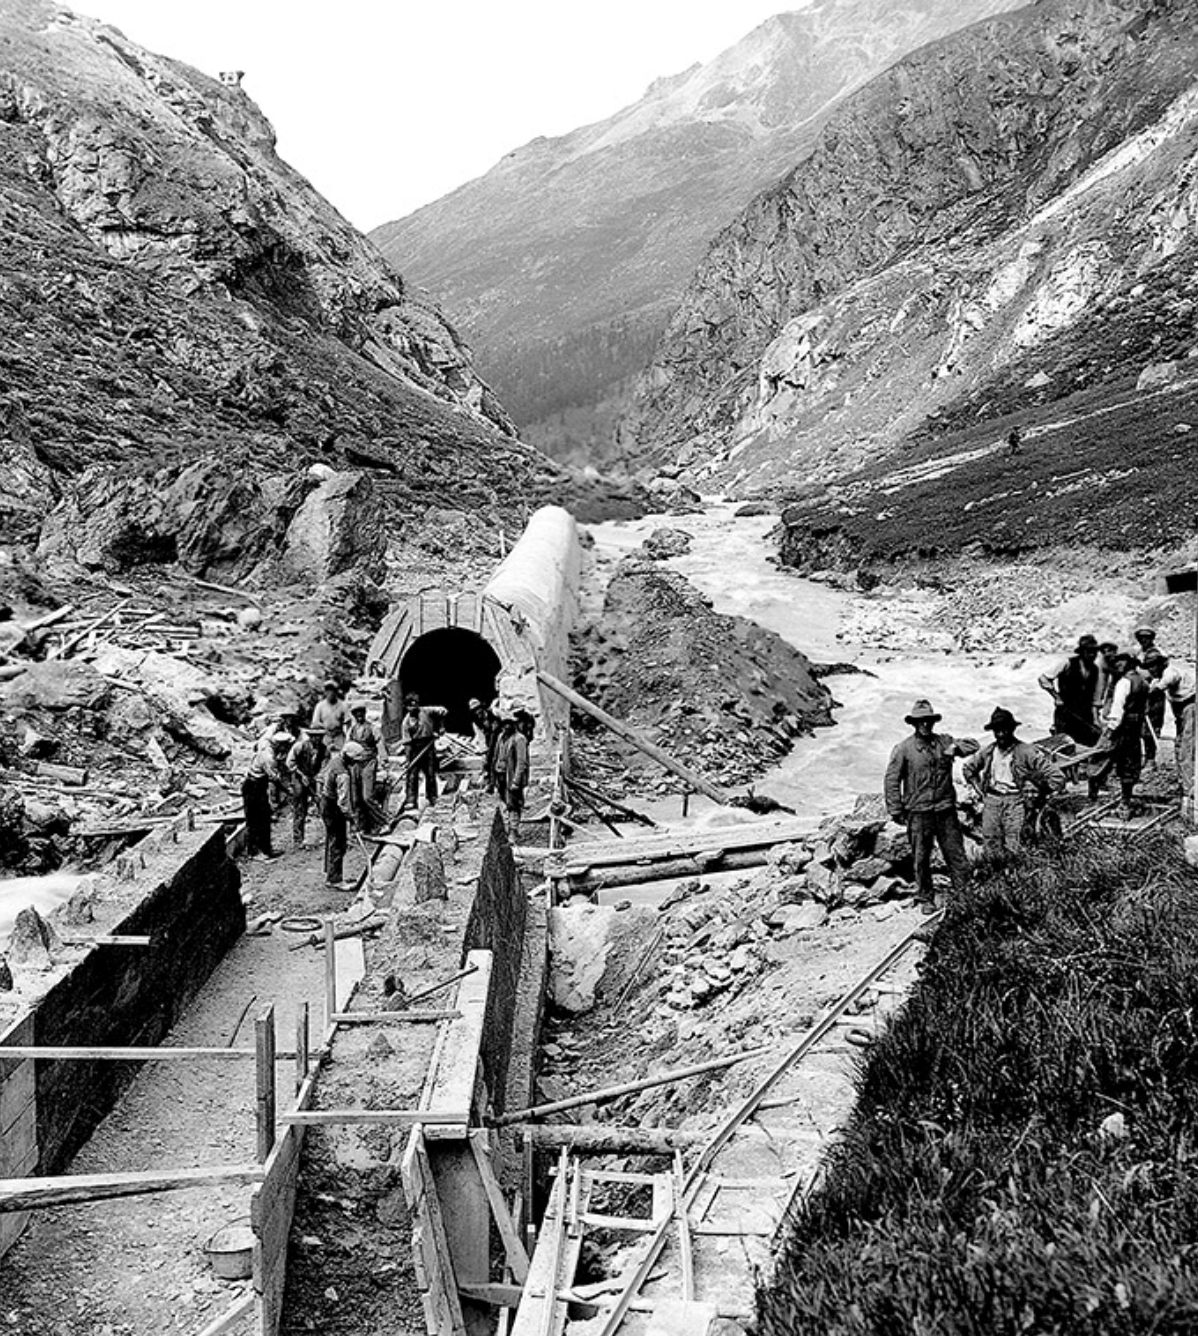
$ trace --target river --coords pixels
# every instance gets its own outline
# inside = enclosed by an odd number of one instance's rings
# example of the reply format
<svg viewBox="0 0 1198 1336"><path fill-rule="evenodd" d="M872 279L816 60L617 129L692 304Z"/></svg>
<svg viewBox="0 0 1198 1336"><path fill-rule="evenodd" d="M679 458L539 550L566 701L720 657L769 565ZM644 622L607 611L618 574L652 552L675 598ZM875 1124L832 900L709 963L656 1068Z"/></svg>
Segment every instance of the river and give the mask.
<svg viewBox="0 0 1198 1336"><path fill-rule="evenodd" d="M851 662L872 675L836 675L826 680L838 703L835 726L798 741L789 756L765 773L754 787L813 819L849 810L859 794L879 793L887 759L894 744L910 731L903 720L916 697L926 697L944 714L943 731L986 741L985 723L996 704L1012 710L1025 724L1023 735L1030 738L1046 733L1051 704L1035 680L1043 664L1024 655L933 652L920 648L882 650L845 639L844 625L856 602L885 600L887 593L863 594L841 591L782 570L768 560L774 548L766 537L777 521L769 517L734 518L732 505L711 505L703 515L649 518L591 526L601 570L634 548L655 528L666 526L690 532L695 539L690 553L668 562L710 597L717 611L747 617L774 631L816 662Z"/></svg>

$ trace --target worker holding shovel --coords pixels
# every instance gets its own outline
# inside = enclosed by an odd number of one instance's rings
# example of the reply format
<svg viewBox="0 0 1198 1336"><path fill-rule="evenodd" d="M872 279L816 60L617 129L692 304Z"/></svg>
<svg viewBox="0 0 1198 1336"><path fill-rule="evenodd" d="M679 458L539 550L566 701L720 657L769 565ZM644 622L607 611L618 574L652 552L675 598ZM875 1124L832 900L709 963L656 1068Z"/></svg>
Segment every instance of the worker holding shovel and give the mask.
<svg viewBox="0 0 1198 1336"><path fill-rule="evenodd" d="M401 740L405 750L406 764L404 808L417 807L420 778L424 777L426 802L430 805L435 804L438 796L436 739L443 730L447 712L444 707L434 706L422 707L419 696L409 695L405 702L405 711L401 728Z"/></svg>

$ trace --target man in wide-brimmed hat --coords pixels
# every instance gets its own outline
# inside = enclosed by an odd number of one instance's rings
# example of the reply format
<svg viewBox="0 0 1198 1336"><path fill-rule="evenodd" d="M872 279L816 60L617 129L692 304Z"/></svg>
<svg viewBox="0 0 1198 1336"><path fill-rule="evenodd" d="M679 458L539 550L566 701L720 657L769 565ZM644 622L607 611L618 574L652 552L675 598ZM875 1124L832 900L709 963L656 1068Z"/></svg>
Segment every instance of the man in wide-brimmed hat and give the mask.
<svg viewBox="0 0 1198 1336"><path fill-rule="evenodd" d="M1098 663L1099 645L1095 636L1088 634L1080 636L1075 652L1052 666L1037 679L1042 689L1049 693L1054 702L1053 733L1066 735L1083 747L1093 746L1100 733L1099 716L1107 683L1107 675Z"/></svg>
<svg viewBox="0 0 1198 1336"><path fill-rule="evenodd" d="M985 855L997 862L1018 851L1023 837L1026 817L1034 814L1050 793L1061 792L1065 786L1064 773L1036 747L1017 739L1016 730L1020 725L1011 712L1000 706L995 708L985 728L994 734L994 740L969 759L963 767L963 777L983 799L982 832Z"/></svg>
<svg viewBox="0 0 1198 1336"><path fill-rule="evenodd" d="M942 716L934 711L928 699L918 699L906 719L915 732L893 749L885 777L885 802L892 819L907 826L916 873L916 898L926 914L932 912L935 900L931 874L932 845L939 844L955 891L963 890L970 872L957 812L957 797L953 779L953 759L976 754L979 745L974 739L957 739L934 731Z"/></svg>
<svg viewBox="0 0 1198 1336"><path fill-rule="evenodd" d="M310 807L317 795L317 782L325 757L323 728L305 727L287 752L285 768L290 780L292 813L293 848L304 848L307 819Z"/></svg>

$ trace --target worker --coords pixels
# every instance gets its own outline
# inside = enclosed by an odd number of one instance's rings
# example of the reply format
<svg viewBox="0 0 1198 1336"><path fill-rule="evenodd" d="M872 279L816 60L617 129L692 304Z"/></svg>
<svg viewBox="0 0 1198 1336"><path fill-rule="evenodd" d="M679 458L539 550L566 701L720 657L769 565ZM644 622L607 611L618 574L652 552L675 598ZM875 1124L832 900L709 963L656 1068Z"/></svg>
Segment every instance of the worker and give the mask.
<svg viewBox="0 0 1198 1336"><path fill-rule="evenodd" d="M1022 433L1019 425L1014 425L1008 434L1006 440L1008 448L1008 453L1012 456L1019 455L1022 451Z"/></svg>
<svg viewBox="0 0 1198 1336"><path fill-rule="evenodd" d="M318 778L325 758L323 729L307 727L300 730L299 737L293 742L286 755L285 768L290 781L292 813L293 848L299 849L305 846L306 824L310 806L316 798Z"/></svg>
<svg viewBox="0 0 1198 1336"><path fill-rule="evenodd" d="M472 698L468 703L468 708L477 739L482 744L484 783L487 792L493 792L495 787L495 779L493 771L495 753L501 731L499 721L492 706L484 704L479 698Z"/></svg>
<svg viewBox="0 0 1198 1336"><path fill-rule="evenodd" d="M1123 820L1131 819L1135 785L1140 779L1143 762L1143 735L1149 690L1148 679L1138 671L1136 657L1126 650L1114 655L1113 668L1116 675L1115 686L1098 745L1101 753L1092 766L1089 778L1089 797L1096 801L1111 770L1115 770L1121 785L1122 802L1120 814Z"/></svg>
<svg viewBox="0 0 1198 1336"><path fill-rule="evenodd" d="M344 890L353 888L344 881L344 860L348 845L348 829L357 826L357 814L353 799L353 788L343 749L339 748L331 754L317 782L321 816L325 827L324 866L326 888L337 890Z"/></svg>
<svg viewBox="0 0 1198 1336"><path fill-rule="evenodd" d="M1159 718L1160 724L1156 725L1158 736L1163 725L1166 702L1171 709L1175 728L1175 754L1180 757L1187 728L1192 726L1195 701L1195 682L1193 674L1170 662L1169 657L1153 646L1144 652L1142 661L1149 689L1147 716L1150 721Z"/></svg>
<svg viewBox="0 0 1198 1336"><path fill-rule="evenodd" d="M891 755L885 777L885 803L892 820L907 826L916 877L916 899L924 913L932 913L936 907L931 872L932 845L938 844L945 860L954 891L960 893L967 885L969 870L961 827L957 814L957 797L953 779L953 758L971 756L978 751L978 742L969 738L957 739L933 730L942 717L926 699L918 699L904 721L913 727L913 735L896 745Z"/></svg>
<svg viewBox="0 0 1198 1336"><path fill-rule="evenodd" d="M379 733L367 719L367 705L362 702L355 702L350 708L351 722L347 730L347 741L355 742L363 748L366 754L360 765L361 786L363 798L367 804L374 805L380 754L381 740Z"/></svg>
<svg viewBox="0 0 1198 1336"><path fill-rule="evenodd" d="M317 702L312 712L311 725L323 729L326 753L331 754L340 749L344 742L346 730L349 722L349 713L338 683L330 678L324 685L324 694L321 700Z"/></svg>
<svg viewBox="0 0 1198 1336"><path fill-rule="evenodd" d="M1097 639L1091 634L1080 636L1075 654L1055 664L1038 679L1040 687L1050 694L1054 701L1053 734L1066 734L1082 747L1092 747L1097 740L1100 732L1098 717L1106 678L1097 663L1099 650Z"/></svg>
<svg viewBox="0 0 1198 1336"><path fill-rule="evenodd" d="M276 856L272 846L271 786L281 782L282 775L280 763L292 741L290 735L280 731L259 740L242 784L242 795L246 837L246 852L255 861L273 860Z"/></svg>
<svg viewBox="0 0 1198 1336"><path fill-rule="evenodd" d="M1156 644L1156 629L1143 623L1135 629L1133 634L1139 648L1139 657L1141 664L1145 655L1150 651L1159 648Z"/></svg>
<svg viewBox="0 0 1198 1336"><path fill-rule="evenodd" d="M443 730L447 709L439 706L422 706L419 696L411 694L406 698L401 737L405 750L406 768L404 808L417 806L420 776L424 775L426 803L431 806L435 804L438 796L436 739Z"/></svg>
<svg viewBox="0 0 1198 1336"><path fill-rule="evenodd" d="M1018 739L1016 733L1019 723L1010 711L1001 706L995 708L985 728L993 733L994 740L968 759L963 766L963 777L982 800L982 830L984 854L997 864L1017 852L1024 837L1025 825L1046 801L1049 795L1063 791L1066 783L1064 773L1036 747Z"/></svg>
<svg viewBox="0 0 1198 1336"><path fill-rule="evenodd" d="M503 727L502 761L503 771L503 795L507 817L509 838L514 839L517 835L524 808L525 794L529 778L529 742L527 728L532 721L526 710L505 716Z"/></svg>

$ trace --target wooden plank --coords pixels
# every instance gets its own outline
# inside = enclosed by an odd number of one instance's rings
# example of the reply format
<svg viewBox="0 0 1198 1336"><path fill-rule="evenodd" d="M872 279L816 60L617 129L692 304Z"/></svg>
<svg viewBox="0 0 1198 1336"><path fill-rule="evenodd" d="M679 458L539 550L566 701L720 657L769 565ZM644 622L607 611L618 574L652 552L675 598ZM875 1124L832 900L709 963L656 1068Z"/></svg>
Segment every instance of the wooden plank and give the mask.
<svg viewBox="0 0 1198 1336"><path fill-rule="evenodd" d="M337 959L335 949L335 928L332 919L327 919L323 925L324 957L324 978L325 1018L326 1026L333 1024L333 1016L341 1009L337 1004Z"/></svg>
<svg viewBox="0 0 1198 1336"><path fill-rule="evenodd" d="M528 1256L521 1241L487 1154L485 1131L477 1131L469 1133L469 1143L491 1211L492 1217L504 1248L508 1267L517 1282L522 1285L527 1277L529 1264Z"/></svg>
<svg viewBox="0 0 1198 1336"><path fill-rule="evenodd" d="M430 1072L430 1090L427 1107L431 1115L442 1115L428 1120L432 1125L426 1134L431 1138L451 1136L465 1137L474 1105L475 1092L480 1074L482 1032L489 992L493 957L490 951L475 950L468 953L466 965L477 967L459 981L454 1007L461 1015L448 1023L435 1070Z"/></svg>
<svg viewBox="0 0 1198 1336"><path fill-rule="evenodd" d="M703 793L721 806L729 805L730 794L702 775L679 762L655 744L578 693L551 674L538 670L537 677L542 684L573 706L600 722L619 737L683 780L696 790Z"/></svg>
<svg viewBox="0 0 1198 1336"><path fill-rule="evenodd" d="M693 1249L688 1210L684 1188L684 1171L680 1152L675 1152L672 1186L673 1205L676 1215L679 1233L679 1249L682 1273L682 1300L692 1306L695 1299L695 1273Z"/></svg>
<svg viewBox="0 0 1198 1336"><path fill-rule="evenodd" d="M411 1139L413 1176L418 1185L420 1212L428 1236L429 1250L433 1258L437 1289L430 1291L438 1324L435 1330L442 1336L465 1336L466 1328L439 1197L424 1141L423 1129L416 1129Z"/></svg>
<svg viewBox="0 0 1198 1336"><path fill-rule="evenodd" d="M30 1059L29 1066L32 1071L34 1064L32 1060L49 1061L195 1061L212 1059L241 1061L255 1059L257 1050L245 1048L145 1046L122 1046L100 1047L76 1046L20 1045L0 1050ZM276 1057L293 1055L276 1052Z"/></svg>
<svg viewBox="0 0 1198 1336"><path fill-rule="evenodd" d="M711 830L677 830L646 836L628 836L618 840L596 840L566 849L565 868L568 873L582 873L595 868L697 856L709 853L772 847L779 844L802 841L811 837L811 823L799 820L748 823Z"/></svg>
<svg viewBox="0 0 1198 1336"><path fill-rule="evenodd" d="M18 1211L179 1190L203 1186L250 1184L262 1182L264 1172L261 1165L219 1165L192 1169L143 1171L139 1172L18 1178L0 1180L0 1212Z"/></svg>
<svg viewBox="0 0 1198 1336"><path fill-rule="evenodd" d="M278 1115L278 1122L288 1125L301 1126L368 1125L374 1124L385 1125L415 1126L421 1124L433 1124L456 1125L463 1121L464 1112L451 1110L432 1112L416 1109L393 1110L345 1109L327 1110L299 1110Z"/></svg>
<svg viewBox="0 0 1198 1336"><path fill-rule="evenodd" d="M256 1080L256 1120L257 1158L262 1164L266 1161L275 1143L276 1129L276 1083L275 1079L276 1043L275 1021L273 1004L267 1004L255 1019Z"/></svg>
<svg viewBox="0 0 1198 1336"><path fill-rule="evenodd" d="M303 1001L297 1010L295 1059L296 1063L296 1091L301 1090L307 1077L309 1068L310 1024L310 1009L308 1001Z"/></svg>
<svg viewBox="0 0 1198 1336"><path fill-rule="evenodd" d="M0 1137L6 1136L17 1123L23 1121L36 1096L35 1064L31 1061L24 1061L11 1069L10 1073L0 1084Z"/></svg>
<svg viewBox="0 0 1198 1336"><path fill-rule="evenodd" d="M358 1012L336 1012L331 1019L338 1025L361 1025L401 1023L429 1023L461 1018L462 1012L453 1009L437 1010L426 1010L415 1009L406 1011Z"/></svg>

